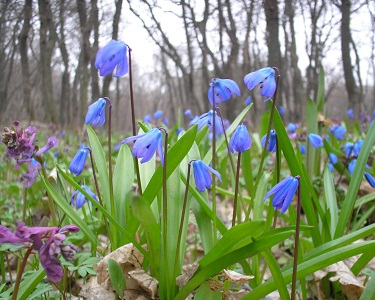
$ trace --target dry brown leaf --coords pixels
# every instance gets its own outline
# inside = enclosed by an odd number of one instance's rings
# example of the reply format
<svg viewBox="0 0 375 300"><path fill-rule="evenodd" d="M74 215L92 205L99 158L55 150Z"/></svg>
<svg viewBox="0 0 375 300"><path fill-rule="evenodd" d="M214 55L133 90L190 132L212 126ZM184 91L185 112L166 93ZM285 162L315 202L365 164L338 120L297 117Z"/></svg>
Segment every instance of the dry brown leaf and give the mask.
<svg viewBox="0 0 375 300"><path fill-rule="evenodd" d="M102 285L98 284L97 279L96 277L91 277L83 286L79 294L81 296L85 298L85 299L96 300L115 300L116 298L116 294L111 291L109 291L101 286Z"/></svg>
<svg viewBox="0 0 375 300"><path fill-rule="evenodd" d="M198 262L193 262L195 263L182 267L184 268L182 274L176 278L176 284L181 288L186 285L186 284L194 274L198 268L199 266Z"/></svg>
<svg viewBox="0 0 375 300"><path fill-rule="evenodd" d="M128 272L129 276L133 279L150 295L151 299L155 298L158 292L158 281L153 277L152 277L143 270L141 269L137 269L139 270L130 271Z"/></svg>
<svg viewBox="0 0 375 300"><path fill-rule="evenodd" d="M241 284L243 284L254 278L254 276L244 275L234 271L224 269L225 277L224 281L225 280L229 280L229 281Z"/></svg>

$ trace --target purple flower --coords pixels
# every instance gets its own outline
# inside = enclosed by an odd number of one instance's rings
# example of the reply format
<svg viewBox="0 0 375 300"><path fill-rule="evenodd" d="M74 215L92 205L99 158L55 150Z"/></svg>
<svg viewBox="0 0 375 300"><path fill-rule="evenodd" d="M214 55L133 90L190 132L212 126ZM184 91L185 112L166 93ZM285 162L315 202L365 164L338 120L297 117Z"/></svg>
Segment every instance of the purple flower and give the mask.
<svg viewBox="0 0 375 300"><path fill-rule="evenodd" d="M51 136L53 137L48 138L46 145L39 149L35 154L37 156L38 156L45 152L54 147L57 147L59 145L59 141L55 136Z"/></svg>
<svg viewBox="0 0 375 300"><path fill-rule="evenodd" d="M87 112L85 120L85 125L90 124L95 127L101 127L105 122L105 114L106 100L103 98L99 98L96 102L92 103L88 108L88 112Z"/></svg>
<svg viewBox="0 0 375 300"><path fill-rule="evenodd" d="M138 158L142 158L141 163L148 162L156 152L157 152L160 157L163 168L164 166L164 159L162 145L162 134L159 128L154 128L146 133L131 137L128 138L121 142L123 144L132 141L136 140L135 144L134 144L132 152L133 156Z"/></svg>
<svg viewBox="0 0 375 300"><path fill-rule="evenodd" d="M250 91L254 89L257 85L259 85L261 90L261 96L266 97L265 101L267 101L272 98L276 90L275 70L273 68L267 67L248 74L244 77L244 82L247 87Z"/></svg>
<svg viewBox="0 0 375 300"><path fill-rule="evenodd" d="M209 189L212 184L212 179L210 174L208 173L210 172L216 175L221 182L221 177L220 173L208 166L200 160L197 160L192 163L193 169L193 173L196 186L198 190L202 192L206 189Z"/></svg>
<svg viewBox="0 0 375 300"><path fill-rule="evenodd" d="M73 158L70 164L69 168L70 172L76 175L77 176L81 174L84 168L85 164L89 151L90 150L86 147L79 149Z"/></svg>
<svg viewBox="0 0 375 300"><path fill-rule="evenodd" d="M29 240L28 238L20 237L18 236L9 229L7 227L0 225L0 245L4 244L5 243L18 244L22 244L28 242L29 242Z"/></svg>
<svg viewBox="0 0 375 300"><path fill-rule="evenodd" d="M83 194L78 190L77 190L73 192L73 193L70 200L70 203L78 209L82 207L85 203L88 200L84 194ZM98 201L98 200L95 194L91 191L87 185L82 185L81 188L87 193L95 200Z"/></svg>
<svg viewBox="0 0 375 300"><path fill-rule="evenodd" d="M344 126L338 125L333 125L329 130L329 132L333 134L338 140L343 140L345 138L346 130Z"/></svg>
<svg viewBox="0 0 375 300"><path fill-rule="evenodd" d="M320 135L312 133L311 132L308 136L310 142L313 147L317 149L318 148L323 146L323 141Z"/></svg>
<svg viewBox="0 0 375 300"><path fill-rule="evenodd" d="M296 177L289 176L277 184L265 195L264 200L268 199L271 195L275 195L274 196L272 200L272 205L274 206L275 210L277 210L281 209L281 214L285 213L292 201L298 187L299 181Z"/></svg>
<svg viewBox="0 0 375 300"><path fill-rule="evenodd" d="M266 151L271 152L275 152L276 150L276 141L277 135L276 137L276 132L275 130L271 130L270 132L270 136L268 141L268 145L267 146ZM265 146L266 138L267 134L265 134L262 138L261 140L261 144L264 149Z"/></svg>
<svg viewBox="0 0 375 300"><path fill-rule="evenodd" d="M112 74L117 67L116 73L112 76L119 77L126 75L128 72L127 49L127 45L121 41L111 40L107 45L100 49L97 53L95 61L95 66L99 71L100 76L106 76Z"/></svg>
<svg viewBox="0 0 375 300"><path fill-rule="evenodd" d="M232 153L241 153L247 150L251 147L252 140L249 134L245 125L239 125L236 129L231 139L229 144L229 148Z"/></svg>
<svg viewBox="0 0 375 300"><path fill-rule="evenodd" d="M234 81L230 79L224 79L214 78L210 84L210 87L208 91L208 98L212 106L214 106L213 102L218 103L229 100L234 94L240 96L240 91L238 86L235 81Z"/></svg>
<svg viewBox="0 0 375 300"><path fill-rule="evenodd" d="M35 181L37 176L38 176L38 171L40 167L40 163L38 162L33 158L32 159L26 162L28 171L27 173L22 174L22 176L24 180L24 187L27 188L31 186Z"/></svg>

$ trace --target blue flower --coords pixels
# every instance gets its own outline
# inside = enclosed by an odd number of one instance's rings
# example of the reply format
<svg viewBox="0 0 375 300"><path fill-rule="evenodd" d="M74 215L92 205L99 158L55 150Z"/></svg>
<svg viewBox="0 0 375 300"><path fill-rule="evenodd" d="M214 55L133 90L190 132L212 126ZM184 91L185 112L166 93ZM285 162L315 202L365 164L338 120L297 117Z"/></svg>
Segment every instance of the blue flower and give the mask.
<svg viewBox="0 0 375 300"><path fill-rule="evenodd" d="M251 148L252 140L249 134L245 125L239 125L236 129L231 139L229 144L229 148L232 153L241 153Z"/></svg>
<svg viewBox="0 0 375 300"><path fill-rule="evenodd" d="M111 40L107 45L100 49L97 53L95 62L95 66L99 71L100 76L106 76L112 74L116 67L117 69L114 75L115 77L119 77L123 76L128 73L127 49L127 45L121 41Z"/></svg>
<svg viewBox="0 0 375 300"><path fill-rule="evenodd" d="M281 209L281 214L285 213L292 201L298 187L299 181L298 179L291 176L289 176L277 184L265 195L264 200L268 199L271 195L275 195L274 196L272 200L272 205L274 206L275 210L277 210Z"/></svg>
<svg viewBox="0 0 375 300"><path fill-rule="evenodd" d="M301 144L299 147L301 153L303 156L306 152L306 146Z"/></svg>
<svg viewBox="0 0 375 300"><path fill-rule="evenodd" d="M86 115L85 121L85 125L90 124L95 127L101 127L105 122L105 114L106 100L103 98L99 98L99 99L88 107L88 111Z"/></svg>
<svg viewBox="0 0 375 300"><path fill-rule="evenodd" d="M132 152L133 156L138 158L142 158L141 163L148 162L153 156L157 152L160 157L163 168L164 166L164 159L162 145L162 133L159 128L154 128L146 133L131 137L125 139L121 144L128 143L126 142L137 140L134 144Z"/></svg>
<svg viewBox="0 0 375 300"><path fill-rule="evenodd" d="M176 132L177 137L180 133L181 132L185 129L181 127L177 129Z"/></svg>
<svg viewBox="0 0 375 300"><path fill-rule="evenodd" d="M375 180L374 178L370 173L366 172L364 174L366 179L371 186L371 187L375 188Z"/></svg>
<svg viewBox="0 0 375 300"><path fill-rule="evenodd" d="M224 79L214 78L210 84L210 87L208 91L208 98L212 106L213 106L213 100L217 103L218 103L229 100L234 94L240 96L240 91L238 86L235 81L234 81L230 79Z"/></svg>
<svg viewBox="0 0 375 300"><path fill-rule="evenodd" d="M333 167L332 163L328 163L327 166L330 172L333 173L334 169L334 165Z"/></svg>
<svg viewBox="0 0 375 300"><path fill-rule="evenodd" d="M267 146L266 151L271 152L275 152L276 150L276 132L275 130L271 130L270 132L270 136L268 141L268 145ZM262 137L261 142L261 144L264 149L265 146L266 138L267 134L266 134Z"/></svg>
<svg viewBox="0 0 375 300"><path fill-rule="evenodd" d="M279 112L280 116L283 116L285 112L285 110L283 106L279 106Z"/></svg>
<svg viewBox="0 0 375 300"><path fill-rule="evenodd" d="M191 119L189 123L189 126L191 126L197 123L198 123L199 119L199 116L195 116L192 118Z"/></svg>
<svg viewBox="0 0 375 300"><path fill-rule="evenodd" d="M338 140L343 140L345 138L346 130L344 126L338 125L333 125L329 130L329 132L333 134Z"/></svg>
<svg viewBox="0 0 375 300"><path fill-rule="evenodd" d="M337 156L333 153L329 153L329 158L330 162L334 165L338 163L338 159Z"/></svg>
<svg viewBox="0 0 375 300"><path fill-rule="evenodd" d="M163 111L159 110L154 113L154 117L155 119L159 119L163 114Z"/></svg>
<svg viewBox="0 0 375 300"><path fill-rule="evenodd" d="M74 191L71 197L70 203L76 207L77 209L81 208L88 199L85 197L86 196L79 191L77 190L75 191ZM84 185L82 185L81 188L87 193L95 200L98 201L98 200L95 194L90 190L88 186Z"/></svg>
<svg viewBox="0 0 375 300"><path fill-rule="evenodd" d="M308 136L310 142L313 147L317 149L318 148L323 146L323 141L320 135L312 133L311 132Z"/></svg>
<svg viewBox="0 0 375 300"><path fill-rule="evenodd" d="M144 117L143 121L146 123L151 123L152 119L151 115L149 114L148 114L145 116Z"/></svg>
<svg viewBox="0 0 375 300"><path fill-rule="evenodd" d="M356 159L354 159L349 163L348 168L348 170L351 176L353 174L356 164Z"/></svg>
<svg viewBox="0 0 375 300"><path fill-rule="evenodd" d="M82 148L80 149L79 149L73 158L70 164L69 168L70 172L76 175L77 176L81 174L84 168L85 164L89 151L87 148Z"/></svg>
<svg viewBox="0 0 375 300"><path fill-rule="evenodd" d="M198 130L202 129L204 125L208 125L211 131L212 131L213 120L214 114L215 116L215 125L216 135L220 135L223 134L224 130L223 126L222 125L221 119L215 111L215 114L213 110L208 111L210 112L204 114L200 116L197 122L198 126Z"/></svg>
<svg viewBox="0 0 375 300"><path fill-rule="evenodd" d="M354 119L354 113L352 108L351 108L349 109L348 109L347 113L350 119Z"/></svg>
<svg viewBox="0 0 375 300"><path fill-rule="evenodd" d="M192 163L193 169L194 178L197 189L202 192L206 189L210 188L212 184L212 179L209 173L210 172L216 175L220 181L222 181L220 173L205 164L201 160L197 160Z"/></svg>
<svg viewBox="0 0 375 300"><path fill-rule="evenodd" d="M352 154L357 157L358 157L358 156L363 145L364 141L360 139L361 140L359 140L354 144L353 148L353 152Z"/></svg>
<svg viewBox="0 0 375 300"><path fill-rule="evenodd" d="M350 142L348 142L343 146L345 153L346 157L349 158L352 154L354 146L354 144Z"/></svg>
<svg viewBox="0 0 375 300"><path fill-rule="evenodd" d="M167 127L169 122L168 120L165 116L162 121L164 125L165 124Z"/></svg>
<svg viewBox="0 0 375 300"><path fill-rule="evenodd" d="M262 96L266 97L265 101L267 101L272 98L276 90L275 70L273 68L267 67L248 74L244 77L244 82L247 87L250 91L253 90L258 84L260 87Z"/></svg>
<svg viewBox="0 0 375 300"><path fill-rule="evenodd" d="M250 96L248 96L245 101L245 103L247 106L251 104L252 102L252 100Z"/></svg>
<svg viewBox="0 0 375 300"><path fill-rule="evenodd" d="M294 123L289 123L288 126L288 132L290 133L294 133L297 127Z"/></svg>
<svg viewBox="0 0 375 300"><path fill-rule="evenodd" d="M186 109L184 113L184 115L190 117L191 115L191 110L190 109Z"/></svg>

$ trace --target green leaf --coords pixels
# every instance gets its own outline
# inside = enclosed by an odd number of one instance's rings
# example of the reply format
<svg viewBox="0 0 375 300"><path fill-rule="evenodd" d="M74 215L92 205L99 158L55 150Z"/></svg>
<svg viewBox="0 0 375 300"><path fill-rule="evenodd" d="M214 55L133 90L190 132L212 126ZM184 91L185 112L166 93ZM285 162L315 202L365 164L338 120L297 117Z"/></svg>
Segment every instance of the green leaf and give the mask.
<svg viewBox="0 0 375 300"><path fill-rule="evenodd" d="M110 192L109 181L108 168L105 156L105 153L97 136L90 124L86 126L92 152L97 169L99 180L100 190L103 195L103 204L106 209L110 212Z"/></svg>
<svg viewBox="0 0 375 300"><path fill-rule="evenodd" d="M210 287L209 283L205 282L200 285L200 286L197 290L196 294L194 297L195 300L221 300L222 298L222 293L221 289L212 290Z"/></svg>
<svg viewBox="0 0 375 300"><path fill-rule="evenodd" d="M21 282L18 294L17 296L18 300L25 300L34 290L38 284L42 281L46 274L44 269L40 268L39 270L34 272L25 280Z"/></svg>
<svg viewBox="0 0 375 300"><path fill-rule="evenodd" d="M372 276L368 283L367 283L366 287L361 296L359 300L371 300L375 299L375 276Z"/></svg>
<svg viewBox="0 0 375 300"><path fill-rule="evenodd" d="M123 293L126 289L126 282L124 274L120 266L116 261L112 259L108 259L108 270L109 274L112 284L116 291L116 293L119 297L123 297Z"/></svg>
<svg viewBox="0 0 375 300"><path fill-rule="evenodd" d="M336 195L335 186L333 181L333 177L327 166L326 167L324 173L324 191L327 208L329 210L330 218L330 227L331 237L333 237L337 226L338 218L338 212Z"/></svg>
<svg viewBox="0 0 375 300"><path fill-rule="evenodd" d="M73 223L79 227L92 244L93 248L96 248L97 244L97 237L84 221L80 218L70 205L54 188L51 184L42 177L42 179L45 185L48 192L53 199L56 204L62 209L73 222Z"/></svg>
<svg viewBox="0 0 375 300"><path fill-rule="evenodd" d="M375 142L375 121L369 130L365 139L356 163L355 169L352 175L347 192L338 221L338 224L335 233L335 238L341 237L344 233L345 229L351 221L350 217L356 200L357 195L363 176L365 168L368 158L370 152Z"/></svg>

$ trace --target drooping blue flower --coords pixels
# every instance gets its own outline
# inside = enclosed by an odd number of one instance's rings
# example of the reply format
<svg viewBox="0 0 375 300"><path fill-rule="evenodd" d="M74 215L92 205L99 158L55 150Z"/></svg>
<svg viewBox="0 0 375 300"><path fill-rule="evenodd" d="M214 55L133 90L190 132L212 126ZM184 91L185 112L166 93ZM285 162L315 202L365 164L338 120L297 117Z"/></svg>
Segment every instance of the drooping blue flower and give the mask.
<svg viewBox="0 0 375 300"><path fill-rule="evenodd" d="M213 106L213 102L218 103L229 100L234 94L240 96L240 91L238 86L235 81L234 81L230 79L224 79L214 78L210 84L210 87L208 91L208 98L212 106Z"/></svg>
<svg viewBox="0 0 375 300"><path fill-rule="evenodd" d="M312 133L311 132L308 136L310 142L313 147L317 149L318 148L323 146L323 141L321 136L317 134Z"/></svg>
<svg viewBox="0 0 375 300"><path fill-rule="evenodd" d="M154 118L157 119L161 118L163 114L163 111L159 110L154 113Z"/></svg>
<svg viewBox="0 0 375 300"><path fill-rule="evenodd" d="M297 127L294 123L289 123L288 126L288 132L290 133L294 133Z"/></svg>
<svg viewBox="0 0 375 300"><path fill-rule="evenodd" d="M279 112L280 116L283 116L285 112L285 110L283 106L279 106Z"/></svg>
<svg viewBox="0 0 375 300"><path fill-rule="evenodd" d="M145 115L143 121L146 123L151 123L152 119L152 116L150 114L146 114L148 115Z"/></svg>
<svg viewBox="0 0 375 300"><path fill-rule="evenodd" d="M266 195L265 194L264 201L272 195L274 195L273 199L272 200L272 205L274 206L275 210L277 210L281 209L281 214L285 213L291 203L296 192L298 187L299 181L297 178L290 176L276 184Z"/></svg>
<svg viewBox="0 0 375 300"><path fill-rule="evenodd" d="M123 144L132 141L136 140L133 147L132 153L134 157L138 158L142 158L141 163L148 162L153 156L157 152L161 160L163 168L164 166L164 160L162 144L162 131L158 128L154 128L146 133L126 138L125 140L121 142Z"/></svg>
<svg viewBox="0 0 375 300"><path fill-rule="evenodd" d="M186 109L184 113L185 116L191 117L191 110L190 109Z"/></svg>
<svg viewBox="0 0 375 300"><path fill-rule="evenodd" d="M354 112L352 108L351 108L349 109L348 109L347 113L350 119L354 119Z"/></svg>
<svg viewBox="0 0 375 300"><path fill-rule="evenodd" d="M84 168L87 157L89 152L88 148L84 147L84 148L79 149L73 158L70 164L69 168L70 172L76 175L77 176L81 174Z"/></svg>
<svg viewBox="0 0 375 300"><path fill-rule="evenodd" d="M111 40L107 45L100 49L97 53L95 62L95 66L99 71L100 76L106 76L112 74L117 67L116 73L112 76L118 77L125 76L128 72L127 47L127 45L121 41Z"/></svg>
<svg viewBox="0 0 375 300"><path fill-rule="evenodd" d="M329 153L329 158L330 162L334 165L338 163L338 159L337 156L333 153Z"/></svg>
<svg viewBox="0 0 375 300"><path fill-rule="evenodd" d="M177 137L180 133L180 132L184 130L185 129L181 127L177 129L176 132Z"/></svg>
<svg viewBox="0 0 375 300"><path fill-rule="evenodd" d="M302 155L304 155L306 152L306 146L301 144L300 144L299 148Z"/></svg>
<svg viewBox="0 0 375 300"><path fill-rule="evenodd" d="M202 161L201 160L197 160L192 163L193 169L193 173L196 186L198 190L202 192L206 189L209 189L212 184L212 179L210 174L208 173L210 172L216 175L219 180L222 181L220 173L215 170L207 165Z"/></svg>
<svg viewBox="0 0 375 300"><path fill-rule="evenodd" d="M364 141L361 139L359 140L354 144L353 149L353 156L358 157L361 149L363 145Z"/></svg>
<svg viewBox="0 0 375 300"><path fill-rule="evenodd" d="M215 114L213 110L208 111L210 112L204 114L200 116L197 122L198 126L198 130L202 129L204 125L208 125L208 126L212 132L213 120L214 115L215 117L215 127L216 135L220 135L223 134L224 130L224 129L222 125L221 119L215 111Z"/></svg>
<svg viewBox="0 0 375 300"><path fill-rule="evenodd" d="M88 108L88 112L87 112L85 120L85 125L90 124L95 127L101 127L105 122L105 114L106 100L103 98L99 98L96 102L92 103Z"/></svg>
<svg viewBox="0 0 375 300"><path fill-rule="evenodd" d="M77 190L75 191L74 191L71 197L70 203L78 209L82 207L88 199L87 199L85 195L83 194L78 190ZM91 191L87 185L82 185L81 188L87 193L95 200L98 201L98 200L95 194Z"/></svg>
<svg viewBox="0 0 375 300"><path fill-rule="evenodd" d="M366 172L364 174L366 179L371 186L371 187L375 188L375 180L374 178L370 173Z"/></svg>
<svg viewBox="0 0 375 300"><path fill-rule="evenodd" d="M252 102L252 100L250 96L248 96L245 101L245 103L247 106L251 104Z"/></svg>
<svg viewBox="0 0 375 300"><path fill-rule="evenodd" d="M162 121L164 125L165 124L167 127L169 122L168 120L165 116Z"/></svg>
<svg viewBox="0 0 375 300"><path fill-rule="evenodd" d="M352 154L354 146L354 144L350 142L347 142L343 147L345 152L345 155L348 159Z"/></svg>
<svg viewBox="0 0 375 300"><path fill-rule="evenodd" d="M334 169L334 167L332 163L328 163L327 166L330 172L333 173Z"/></svg>
<svg viewBox="0 0 375 300"><path fill-rule="evenodd" d="M353 174L356 164L356 159L354 159L349 163L348 168L348 170L351 176Z"/></svg>
<svg viewBox="0 0 375 300"><path fill-rule="evenodd" d="M329 130L329 132L333 134L338 140L343 140L345 138L346 130L344 126L339 125L335 124Z"/></svg>
<svg viewBox="0 0 375 300"><path fill-rule="evenodd" d="M259 85L261 90L261 96L266 97L265 101L267 101L272 98L276 90L275 70L273 68L267 67L248 74L244 77L244 82L247 87L250 91L254 89L257 85Z"/></svg>
<svg viewBox="0 0 375 300"><path fill-rule="evenodd" d="M195 116L192 118L191 119L189 123L189 126L191 126L195 124L199 121L199 116Z"/></svg>
<svg viewBox="0 0 375 300"><path fill-rule="evenodd" d="M270 132L270 136L268 141L268 145L267 146L266 151L271 152L275 152L276 150L276 132L275 130L271 130ZM264 149L265 146L266 138L267 134L266 134L262 137L261 142L261 144Z"/></svg>
<svg viewBox="0 0 375 300"><path fill-rule="evenodd" d="M241 153L251 148L252 140L245 125L239 125L236 129L231 139L229 144L229 148L232 153Z"/></svg>

